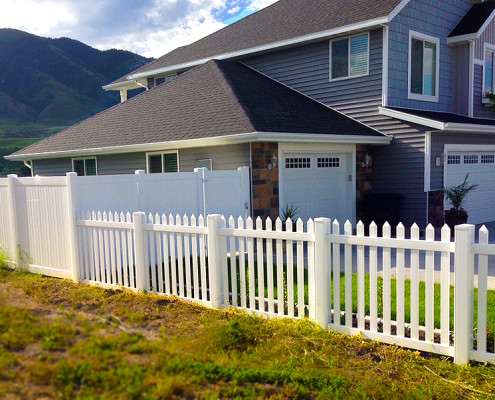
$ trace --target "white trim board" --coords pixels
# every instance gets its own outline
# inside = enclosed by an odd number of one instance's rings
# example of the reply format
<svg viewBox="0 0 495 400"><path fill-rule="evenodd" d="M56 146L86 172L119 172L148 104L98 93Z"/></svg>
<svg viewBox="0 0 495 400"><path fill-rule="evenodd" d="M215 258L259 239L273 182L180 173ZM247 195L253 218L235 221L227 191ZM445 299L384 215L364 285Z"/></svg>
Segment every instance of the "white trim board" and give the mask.
<svg viewBox="0 0 495 400"><path fill-rule="evenodd" d="M406 112L379 107L379 114L409 122L443 131L474 133L484 133L495 134L495 119L494 121L494 125L466 124L462 123L454 123L437 121L429 118L417 116Z"/></svg>
<svg viewBox="0 0 495 400"><path fill-rule="evenodd" d="M428 193L431 189L431 131L427 131L426 133L425 131L425 143L424 166L424 191Z"/></svg>
<svg viewBox="0 0 495 400"><path fill-rule="evenodd" d="M374 136L319 134L289 133L265 132L253 132L241 134L216 137L152 143L118 146L51 152L27 154L4 156L9 160L30 160L79 156L96 156L102 154L114 154L153 151L158 151L173 150L185 148L203 147L243 143L258 142L270 142L336 144L340 143L355 144L389 144L392 138L385 136Z"/></svg>

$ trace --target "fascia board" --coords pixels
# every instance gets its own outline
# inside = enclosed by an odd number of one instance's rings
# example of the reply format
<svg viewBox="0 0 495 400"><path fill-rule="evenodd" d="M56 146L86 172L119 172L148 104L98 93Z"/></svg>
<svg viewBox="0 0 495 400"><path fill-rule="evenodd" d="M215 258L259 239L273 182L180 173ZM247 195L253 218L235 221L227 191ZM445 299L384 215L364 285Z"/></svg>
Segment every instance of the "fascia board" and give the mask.
<svg viewBox="0 0 495 400"><path fill-rule="evenodd" d="M442 122L422 117L419 117L408 113L390 109L382 107L379 107L379 114L383 115L413 123L425 126L439 130L445 130L445 124Z"/></svg>

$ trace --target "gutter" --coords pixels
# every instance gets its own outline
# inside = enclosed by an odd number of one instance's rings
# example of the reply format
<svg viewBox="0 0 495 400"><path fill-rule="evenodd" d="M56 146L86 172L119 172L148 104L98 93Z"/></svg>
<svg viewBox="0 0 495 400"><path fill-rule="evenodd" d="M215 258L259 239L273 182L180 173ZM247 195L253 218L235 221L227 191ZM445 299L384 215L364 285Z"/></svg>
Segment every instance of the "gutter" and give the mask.
<svg viewBox="0 0 495 400"><path fill-rule="evenodd" d="M50 152L10 155L3 157L8 160L30 160L54 158L105 155L127 153L158 151L173 149L175 150L180 149L196 147L205 147L219 145L238 144L256 142L304 143L351 144L367 144L384 145L389 144L392 139L391 137L383 136L338 135L328 134L283 133L273 132L253 132L248 133L210 138L206 138L185 140L151 143L84 149Z"/></svg>
<svg viewBox="0 0 495 400"><path fill-rule="evenodd" d="M494 121L494 125L469 124L461 123L443 122L424 117L422 117L407 113L382 107L379 107L379 113L383 115L424 126L432 128L441 131L477 133L495 133L495 119Z"/></svg>

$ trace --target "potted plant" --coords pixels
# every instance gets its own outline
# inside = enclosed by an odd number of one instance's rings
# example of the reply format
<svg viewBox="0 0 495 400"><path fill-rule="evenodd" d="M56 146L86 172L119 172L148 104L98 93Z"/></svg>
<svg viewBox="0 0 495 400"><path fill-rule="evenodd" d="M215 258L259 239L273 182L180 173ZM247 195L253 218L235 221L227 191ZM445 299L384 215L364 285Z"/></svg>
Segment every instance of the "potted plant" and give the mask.
<svg viewBox="0 0 495 400"><path fill-rule="evenodd" d="M478 186L477 184L470 185L468 182L468 178L469 174L466 174L464 181L460 184L456 186L449 187L444 189L445 198L449 200L452 205L450 209L445 211L445 223L453 230L456 225L467 223L468 216L467 212L462 206L468 194Z"/></svg>

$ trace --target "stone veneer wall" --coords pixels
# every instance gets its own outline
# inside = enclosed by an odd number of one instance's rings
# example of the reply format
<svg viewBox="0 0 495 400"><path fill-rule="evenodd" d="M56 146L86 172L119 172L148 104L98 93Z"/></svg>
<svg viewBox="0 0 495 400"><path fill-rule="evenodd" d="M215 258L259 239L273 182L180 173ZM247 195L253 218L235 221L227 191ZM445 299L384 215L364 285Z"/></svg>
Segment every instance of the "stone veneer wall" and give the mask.
<svg viewBox="0 0 495 400"><path fill-rule="evenodd" d="M278 143L251 143L252 179L253 211L254 218L260 217L265 220L268 216L274 221L279 215L279 176ZM277 159L277 163L273 166L273 161L274 155Z"/></svg>
<svg viewBox="0 0 495 400"><path fill-rule="evenodd" d="M371 152L368 151L368 146L360 145L356 145L356 213L357 221L366 221L366 216L364 213L364 207L363 203L366 195L372 191L372 163ZM365 158L368 153L369 159L369 163L367 167L365 164Z"/></svg>
<svg viewBox="0 0 495 400"><path fill-rule="evenodd" d="M428 223L430 223L436 228L441 228L444 224L444 190L438 190L434 191L428 191Z"/></svg>

